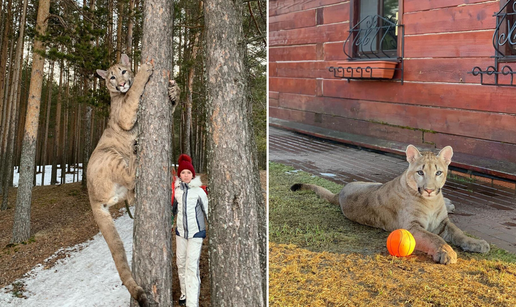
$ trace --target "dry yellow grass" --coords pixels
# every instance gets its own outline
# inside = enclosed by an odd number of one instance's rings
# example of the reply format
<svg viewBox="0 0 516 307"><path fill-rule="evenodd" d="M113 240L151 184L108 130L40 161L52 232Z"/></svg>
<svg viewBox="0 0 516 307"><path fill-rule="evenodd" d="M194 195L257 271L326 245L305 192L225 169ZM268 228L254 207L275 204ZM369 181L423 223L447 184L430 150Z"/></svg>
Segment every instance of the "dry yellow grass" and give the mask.
<svg viewBox="0 0 516 307"><path fill-rule="evenodd" d="M365 256L360 254L340 254L325 252L313 252L291 245L270 243L269 250L270 261L269 286L269 298L270 306L447 306L516 306L516 265L512 264L482 260L465 260L459 259L457 264L448 266L435 264L422 255L404 258L382 255Z"/></svg>

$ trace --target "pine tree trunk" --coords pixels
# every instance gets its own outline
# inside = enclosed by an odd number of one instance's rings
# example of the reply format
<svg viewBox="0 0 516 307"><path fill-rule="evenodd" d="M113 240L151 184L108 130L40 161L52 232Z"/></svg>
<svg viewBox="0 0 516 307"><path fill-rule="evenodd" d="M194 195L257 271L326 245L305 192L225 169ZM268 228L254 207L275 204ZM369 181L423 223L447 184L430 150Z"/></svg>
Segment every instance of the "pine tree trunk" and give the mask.
<svg viewBox="0 0 516 307"><path fill-rule="evenodd" d="M23 137L23 129L25 122L25 117L27 104L25 102L27 101L26 96L26 92L22 91L23 77L23 58L24 54L22 51L24 48L24 39L17 57L16 56L16 61L19 61L17 66L19 71L17 74L17 79L16 100L19 106L19 110L16 115L17 116L16 121L18 125L16 129L15 150L15 155L14 166L19 165L19 157L21 153L21 145ZM22 99L25 98L25 100Z"/></svg>
<svg viewBox="0 0 516 307"><path fill-rule="evenodd" d="M8 207L8 201L9 187L11 186L13 174L13 155L14 137L16 130L16 119L17 103L12 95L8 95L7 103L8 109L7 117L8 123L4 143L5 141L5 150L4 159L2 162L4 180L2 183L4 191L2 201L1 210L6 210ZM7 88L12 89L16 87L12 85ZM10 66L13 68L13 65ZM15 77L15 74L12 75Z"/></svg>
<svg viewBox="0 0 516 307"><path fill-rule="evenodd" d="M81 136L80 138L81 124L81 104L77 103L76 118L75 123L76 123L74 139L75 141L74 160L76 161L76 165L77 181L79 181L79 169L82 173L83 178L86 172L82 171L86 169L84 166L84 161L81 168L79 168L80 156L80 144ZM83 185L84 183L86 181L83 181Z"/></svg>
<svg viewBox="0 0 516 307"><path fill-rule="evenodd" d="M130 0L129 5L129 19L127 28L126 47L126 53L131 59L135 60L132 55L133 55L132 49L133 31L134 22L135 14L134 15L135 7L135 0Z"/></svg>
<svg viewBox="0 0 516 307"><path fill-rule="evenodd" d="M63 135L61 147L62 150L61 155L61 184L67 183L66 182L66 175L67 171L66 167L69 161L68 162L67 155L68 140L69 114L69 109L67 99L66 97L65 102L63 125L63 131L62 135Z"/></svg>
<svg viewBox="0 0 516 307"><path fill-rule="evenodd" d="M5 181L9 181L9 175L12 171L8 169L8 142L10 129L10 125L12 125L11 115L12 107L13 106L9 103L13 101L8 96L3 98L5 105L5 110L3 122L6 123L0 127L1 132L0 137L0 146L1 150L0 155L1 160L0 165L0 186L2 189L5 185ZM2 97L4 92L9 92L11 83L10 78L12 74L13 66L13 61L10 61L8 73L6 73L7 77L3 83L4 87L2 90ZM15 40L11 40L11 45L9 49L9 59L13 59L13 52L15 44ZM8 193L8 190L5 191Z"/></svg>
<svg viewBox="0 0 516 307"><path fill-rule="evenodd" d="M39 118L39 109L41 101L41 96L43 76L44 58L35 52L44 50L43 43L36 37L34 41L34 48L32 70L27 111L20 166L20 174L15 213L14 219L12 243L17 243L25 241L30 238L30 214L35 163L35 155L37 134ZM41 0L39 4L37 18L37 34L44 35L48 24L47 17L49 14L50 0Z"/></svg>
<svg viewBox="0 0 516 307"><path fill-rule="evenodd" d="M242 3L229 0L205 0L206 57L208 122L208 173L210 186L209 227L209 238L211 285L211 306L250 306L257 307L266 305L263 283L265 279L260 266L260 220L258 206L264 201L260 191L259 174L254 167L252 142L250 138L252 131L249 123L244 54L242 50L245 46L243 31Z"/></svg>
<svg viewBox="0 0 516 307"><path fill-rule="evenodd" d="M8 36L10 34L12 21L12 0L9 0L7 6L7 17L5 21L5 28L3 33L1 49L0 56L0 110L6 107L4 101L5 99L4 93L5 85L5 78L7 65L7 61L8 41L9 43ZM0 126L5 126L5 122L2 122ZM1 139L2 134L0 134Z"/></svg>
<svg viewBox="0 0 516 307"><path fill-rule="evenodd" d="M112 45L113 31L113 1L115 0L107 0L108 2L108 22L107 35L106 42L107 40L107 45L108 59L111 60L111 53L113 49Z"/></svg>
<svg viewBox="0 0 516 307"><path fill-rule="evenodd" d="M171 106L169 102L167 92L168 80L172 75L172 42L173 10L171 2L167 0L151 1L144 2L144 14L142 52L142 59L154 62L154 72L146 86L141 102L139 118L138 161L137 171L136 192L137 199L135 211L133 261L132 266L134 276L137 283L142 286L153 306L172 306L172 267L171 232L171 164ZM136 306L133 299L130 306Z"/></svg>
<svg viewBox="0 0 516 307"><path fill-rule="evenodd" d="M82 139L84 140L83 157L83 170L87 170L87 168L92 146L91 134L92 114L92 106L87 104L86 108L86 112L84 120L85 124L84 131L84 136ZM82 176L82 186L86 188L86 171L83 171Z"/></svg>
<svg viewBox="0 0 516 307"><path fill-rule="evenodd" d="M10 91L7 98L11 107L9 122L9 126L7 143L5 159L3 165L4 169L3 196L1 210L6 210L8 203L9 186L12 186L13 170L13 165L15 145L16 133L18 118L17 110L19 103L19 87L21 80L21 70L23 54L24 34L27 5L27 0L25 0L21 14L21 21L22 26L20 27L15 56L10 58L15 61L11 61L12 75L12 85L9 87Z"/></svg>
<svg viewBox="0 0 516 307"><path fill-rule="evenodd" d="M6 210L8 207L8 199L9 189L13 175L13 152L15 128L16 108L16 102L14 99L10 99L8 104L11 108L9 122L10 120L7 143L4 164L4 171L5 179L4 177L3 187L4 191L3 196L1 210Z"/></svg>
<svg viewBox="0 0 516 307"><path fill-rule="evenodd" d="M268 240L267 233L267 218L265 200L263 197L258 197L257 209L258 211L259 240L260 254L260 267L262 274L263 281L262 286L263 288L264 302L268 301L267 292L267 253L268 255L267 244ZM258 148L256 142L255 131L256 131L253 125L253 107L252 94L247 89L245 92L247 96L248 108L247 107L248 115L248 120L251 132L249 135L252 152L253 160L254 173L259 175L260 170L259 165L259 161ZM242 48L245 60L244 63L249 63L247 50L245 43ZM254 186L256 193L263 196L264 192L260 184ZM246 72L248 81L251 74L249 67L246 64ZM259 176L257 180L260 180Z"/></svg>
<svg viewBox="0 0 516 307"><path fill-rule="evenodd" d="M119 63L120 61L121 54L122 48L122 26L124 14L124 1L118 1L118 9L117 22L117 26L116 53L116 62Z"/></svg>
<svg viewBox="0 0 516 307"><path fill-rule="evenodd" d="M28 1L24 0L20 13L20 22L22 26L20 27L16 46L16 52L13 59L12 72L12 82L8 98L11 102L12 107L11 130L9 142L8 146L7 167L8 174L7 178L9 186L12 186L14 158L14 154L16 151L16 145L15 141L18 133L18 127L20 103L21 77L23 53L25 24Z"/></svg>
<svg viewBox="0 0 516 307"><path fill-rule="evenodd" d="M62 84L63 67L61 63L60 67L59 84L57 90L58 91L57 96L57 103L55 121L54 131L55 131L54 135L53 146L53 154L51 184L52 185L59 183L57 179L57 171L58 167L57 163L61 160L60 153L60 149L62 134L61 130L62 120L61 118L62 112L61 90Z"/></svg>
<svg viewBox="0 0 516 307"><path fill-rule="evenodd" d="M49 127L51 107L51 105L52 81L54 68L54 62L52 61L50 65L51 72L49 77L47 86L48 90L47 108L46 112L45 129L45 133L43 143L43 153L42 162L43 166L42 173L42 185L46 184L45 183L46 166L47 160L47 146Z"/></svg>

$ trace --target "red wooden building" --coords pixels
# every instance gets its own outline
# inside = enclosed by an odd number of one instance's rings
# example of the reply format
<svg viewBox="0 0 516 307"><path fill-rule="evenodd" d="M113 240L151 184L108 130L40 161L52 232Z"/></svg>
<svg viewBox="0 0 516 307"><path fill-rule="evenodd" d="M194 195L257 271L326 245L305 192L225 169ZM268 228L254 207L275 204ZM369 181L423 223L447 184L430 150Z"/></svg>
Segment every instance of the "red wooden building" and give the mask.
<svg viewBox="0 0 516 307"><path fill-rule="evenodd" d="M408 143L423 148L441 148L450 144L453 148L455 165L479 172L516 180L516 80L512 80L512 68L516 73L516 0L487 1L483 0L304 0L269 0L269 124L323 137L390 152L402 153Z"/></svg>

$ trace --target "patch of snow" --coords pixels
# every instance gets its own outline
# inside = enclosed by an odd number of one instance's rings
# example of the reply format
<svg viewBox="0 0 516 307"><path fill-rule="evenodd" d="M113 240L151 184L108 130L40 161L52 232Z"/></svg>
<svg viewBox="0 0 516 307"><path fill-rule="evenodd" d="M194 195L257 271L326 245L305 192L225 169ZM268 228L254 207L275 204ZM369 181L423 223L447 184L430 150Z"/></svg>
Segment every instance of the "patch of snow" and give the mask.
<svg viewBox="0 0 516 307"><path fill-rule="evenodd" d="M65 173L65 183L70 183L74 182L74 175L75 177L75 182L82 180L82 163L80 163L77 168L71 166L72 173ZM45 181L43 185L50 185L51 177L52 165L45 165ZM16 187L18 186L19 178L19 174L18 167L15 167L13 174L13 186ZM42 186L42 172L36 174L36 186ZM58 164L57 175L57 181L61 183L61 169ZM75 174L73 173L78 172Z"/></svg>
<svg viewBox="0 0 516 307"><path fill-rule="evenodd" d="M320 175L327 177L334 177L338 176L336 174L328 173L320 173Z"/></svg>
<svg viewBox="0 0 516 307"><path fill-rule="evenodd" d="M23 294L26 298L13 297L12 286L8 286L0 290L0 306L38 307L42 306L49 307L79 306L90 307L104 307L129 306L130 296L125 286L121 282L109 249L102 235L99 233L91 240L66 249L62 249L58 251L46 261L64 252L68 255L65 258L58 260L54 266L46 270L44 264L39 264L30 271L27 276L16 281L25 285ZM130 263L132 258L133 234L133 220L129 218L128 213L123 215L115 220L115 225L123 242Z"/></svg>

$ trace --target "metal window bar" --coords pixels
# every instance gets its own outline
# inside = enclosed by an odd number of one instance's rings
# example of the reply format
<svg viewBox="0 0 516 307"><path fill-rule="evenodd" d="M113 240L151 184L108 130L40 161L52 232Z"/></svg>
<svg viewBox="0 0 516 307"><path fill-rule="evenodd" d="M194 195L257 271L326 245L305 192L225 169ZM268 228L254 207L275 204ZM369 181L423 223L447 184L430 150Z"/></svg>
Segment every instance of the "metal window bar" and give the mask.
<svg viewBox="0 0 516 307"><path fill-rule="evenodd" d="M398 28L403 26L379 15L368 15L358 22L353 28L349 30L349 34L343 46L343 52L347 55L349 60L364 59L397 59L397 53L396 51L398 46L397 39ZM348 43L352 42L351 54L348 53L349 49ZM384 49L384 46L388 48L390 49Z"/></svg>
<svg viewBox="0 0 516 307"><path fill-rule="evenodd" d="M505 65L498 71L500 60L514 59L516 57L505 52L508 43L512 46L516 46L516 41L512 41L516 34L516 19L511 26L511 16L516 16L516 0L508 0L502 8L492 16L496 18L496 28L493 35L492 41L495 52L493 66L489 66L484 70L477 66L473 68L471 72L467 73L476 76L480 76L480 81L481 85L510 86L516 86L514 83L514 75L515 73L511 67L507 65ZM499 76L510 76L510 82L501 84ZM513 12L506 12L510 4ZM484 79L487 76L493 76L490 78ZM503 26L507 25L506 28Z"/></svg>

